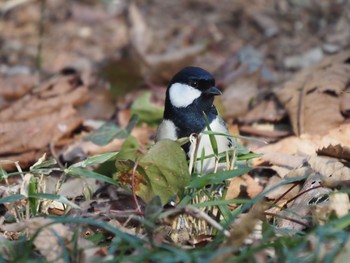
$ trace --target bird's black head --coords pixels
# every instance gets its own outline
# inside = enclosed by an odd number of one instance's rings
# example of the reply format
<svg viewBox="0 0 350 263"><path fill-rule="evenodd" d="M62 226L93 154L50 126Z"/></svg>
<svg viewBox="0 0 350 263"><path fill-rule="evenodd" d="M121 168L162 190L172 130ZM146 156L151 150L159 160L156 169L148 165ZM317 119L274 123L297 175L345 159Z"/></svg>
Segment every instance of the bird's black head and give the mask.
<svg viewBox="0 0 350 263"><path fill-rule="evenodd" d="M215 86L215 81L212 75L204 69L197 67L186 67L174 75L167 89L165 105L164 118L173 121L177 128L179 137L183 137L188 136L192 133L199 133L207 126L204 118L203 111L207 116L210 123L217 115L217 111L213 104L214 96L222 94Z"/></svg>

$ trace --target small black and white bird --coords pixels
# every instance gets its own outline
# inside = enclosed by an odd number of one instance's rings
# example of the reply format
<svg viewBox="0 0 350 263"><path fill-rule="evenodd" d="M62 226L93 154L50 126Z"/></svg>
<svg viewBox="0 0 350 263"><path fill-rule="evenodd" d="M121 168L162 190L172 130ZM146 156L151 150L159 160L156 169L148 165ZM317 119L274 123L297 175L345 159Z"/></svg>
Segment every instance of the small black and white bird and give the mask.
<svg viewBox="0 0 350 263"><path fill-rule="evenodd" d="M215 95L221 95L221 91L215 87L215 80L211 74L202 68L196 67L186 67L174 75L167 89L166 94L165 107L163 120L159 126L156 137L156 141L167 138L168 139L176 140L183 137L189 137L192 133L199 134L203 131L207 130L207 126L204 114L206 115L212 131L220 133L228 133L227 127L222 119L218 114L216 107L213 104ZM208 134L201 134L197 151L197 159L201 156L203 149L206 156L213 154L213 149ZM232 143L231 138L225 136L215 135L219 152L225 152L232 147ZM205 173L213 170L215 165L215 158L206 158L201 166L200 162L197 162L197 170ZM188 142L183 147L189 159L196 146Z"/></svg>

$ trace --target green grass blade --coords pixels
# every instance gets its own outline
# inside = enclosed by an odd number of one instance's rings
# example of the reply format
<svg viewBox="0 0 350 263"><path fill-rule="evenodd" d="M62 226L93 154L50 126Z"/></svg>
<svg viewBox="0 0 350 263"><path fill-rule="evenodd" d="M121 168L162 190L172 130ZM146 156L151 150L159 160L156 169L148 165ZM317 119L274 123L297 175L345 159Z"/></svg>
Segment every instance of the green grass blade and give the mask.
<svg viewBox="0 0 350 263"><path fill-rule="evenodd" d="M189 188L194 188L198 189L203 187L209 184L213 184L220 183L225 180L228 179L238 176L239 176L250 171L252 169L248 167L243 167L245 168L238 168L234 170L227 171L223 171L215 173L208 174L200 177L196 177L196 178L192 180L188 187Z"/></svg>
<svg viewBox="0 0 350 263"><path fill-rule="evenodd" d="M0 204L9 203L18 201L22 200L26 198L24 195L20 194L16 194L14 195L9 196L1 198L0 199Z"/></svg>

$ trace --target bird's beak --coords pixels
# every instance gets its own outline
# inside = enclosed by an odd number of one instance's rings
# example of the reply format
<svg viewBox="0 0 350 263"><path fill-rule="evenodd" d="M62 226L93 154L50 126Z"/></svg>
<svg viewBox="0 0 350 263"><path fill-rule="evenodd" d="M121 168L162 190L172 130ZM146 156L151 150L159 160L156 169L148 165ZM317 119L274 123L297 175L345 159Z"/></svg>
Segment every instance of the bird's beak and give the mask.
<svg viewBox="0 0 350 263"><path fill-rule="evenodd" d="M214 87L211 87L208 89L204 91L204 93L214 95L221 95L222 93L219 89L213 86Z"/></svg>

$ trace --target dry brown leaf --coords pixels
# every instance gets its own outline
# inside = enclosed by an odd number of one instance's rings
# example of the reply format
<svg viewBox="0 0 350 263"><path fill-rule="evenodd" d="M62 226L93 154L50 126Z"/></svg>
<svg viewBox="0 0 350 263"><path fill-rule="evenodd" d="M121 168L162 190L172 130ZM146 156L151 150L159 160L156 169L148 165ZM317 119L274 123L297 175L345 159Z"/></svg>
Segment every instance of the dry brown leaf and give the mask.
<svg viewBox="0 0 350 263"><path fill-rule="evenodd" d="M346 115L344 116L349 117L350 113L350 93L348 92L346 92L341 94L340 109L343 115Z"/></svg>
<svg viewBox="0 0 350 263"><path fill-rule="evenodd" d="M257 196L257 195L263 191L263 187L249 175L247 174L245 174L242 176L245 181L247 189L246 191L247 191L248 196L252 199Z"/></svg>
<svg viewBox="0 0 350 263"><path fill-rule="evenodd" d="M240 188L245 187L245 183L244 180L240 177L235 177L231 179L229 184L225 198L226 200L230 200L236 198L240 195L242 189Z"/></svg>
<svg viewBox="0 0 350 263"><path fill-rule="evenodd" d="M273 190L269 191L265 196L268 198L273 200L282 197L282 195L284 195L283 199L286 200L288 200L297 195L300 189L300 186L298 186L294 187L290 192L289 190L291 189L292 185L283 185L279 187L278 187ZM271 189L282 182L282 178L279 177L279 176L273 175L269 180L265 188L266 189Z"/></svg>
<svg viewBox="0 0 350 263"><path fill-rule="evenodd" d="M15 164L13 163L18 162L19 162L22 168L23 167L28 167L33 161L38 159L38 158L44 154L44 151L39 150L31 150L33 151L29 151L17 154L13 154L9 156L3 157L12 162L0 162L0 167L7 171L12 171L16 170Z"/></svg>
<svg viewBox="0 0 350 263"><path fill-rule="evenodd" d="M330 130L337 127L345 121L339 109L341 103L340 94L346 90L349 82L350 70L350 66L346 61L350 56L350 52L346 51L338 55L326 58L317 65L301 72L285 84L282 89L275 92L278 98L287 109L295 134L299 135L304 133L317 134L325 134Z"/></svg>
<svg viewBox="0 0 350 263"><path fill-rule="evenodd" d="M350 209L350 205L349 198L348 194L344 193L336 193L329 196L330 199L329 208L332 212L333 210L339 218L346 215Z"/></svg>
<svg viewBox="0 0 350 263"><path fill-rule="evenodd" d="M81 123L81 119L77 115L75 110L69 105L67 105L57 112L55 112L43 115L26 120L18 121L11 121L3 123L0 127L0 154L4 155L24 152L37 149L41 149L65 135L70 133L73 130Z"/></svg>
<svg viewBox="0 0 350 263"><path fill-rule="evenodd" d="M341 181L345 181L350 179L350 168L349 168L341 162L336 159L327 157L313 156L308 161L312 169L319 174L324 177L332 177L333 180Z"/></svg>
<svg viewBox="0 0 350 263"><path fill-rule="evenodd" d="M4 78L0 78L0 97L2 97L7 100L13 100L17 99L21 97L31 90L37 84L38 80L37 76L31 75L26 75L23 74L19 75L11 76Z"/></svg>
<svg viewBox="0 0 350 263"><path fill-rule="evenodd" d="M243 78L239 79L231 85L226 88L223 93L222 98L222 103L224 107L224 116L227 118L235 118L244 115L248 111L251 100L257 95L258 91L258 82L256 78L249 77L251 78Z"/></svg>
<svg viewBox="0 0 350 263"><path fill-rule="evenodd" d="M14 102L6 108L0 111L0 121L5 122L23 121L24 120L28 121L31 118L36 117L57 111L58 111L66 105L79 105L86 101L88 93L87 87L83 86L73 86L70 82L72 77L62 77L57 79L54 83L44 84L40 87L38 91L33 94L28 94L25 96Z"/></svg>
<svg viewBox="0 0 350 263"><path fill-rule="evenodd" d="M329 145L321 148L317 150L317 154L319 155L323 155L327 156L334 157L341 159L346 159L344 160L350 161L350 147L348 146L342 146L339 144L335 145Z"/></svg>
<svg viewBox="0 0 350 263"><path fill-rule="evenodd" d="M78 75L70 75L68 76L58 76L47 81L39 86L0 110L0 120L2 124L0 127L0 154L6 159L21 161L22 167L36 159L44 151L51 142L55 142L75 129L81 124L82 120L78 115L77 111L73 107L81 104L86 101L88 95L88 91L87 87L83 86ZM9 169L9 165L1 167Z"/></svg>
<svg viewBox="0 0 350 263"><path fill-rule="evenodd" d="M270 100L266 101L263 101L256 106L251 110L243 117L238 119L241 121L248 124L255 122L261 121L274 122L280 121L285 115L285 110L280 108L275 100Z"/></svg>
<svg viewBox="0 0 350 263"><path fill-rule="evenodd" d="M145 55L147 52L151 44L152 38L152 33L150 29L150 27L148 27L144 18L136 4L132 2L129 7L128 14L129 12L129 18L131 25L130 34L130 38L131 42L136 49L141 55Z"/></svg>

